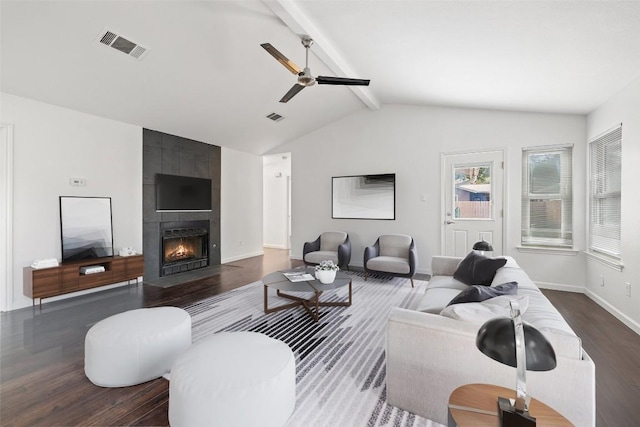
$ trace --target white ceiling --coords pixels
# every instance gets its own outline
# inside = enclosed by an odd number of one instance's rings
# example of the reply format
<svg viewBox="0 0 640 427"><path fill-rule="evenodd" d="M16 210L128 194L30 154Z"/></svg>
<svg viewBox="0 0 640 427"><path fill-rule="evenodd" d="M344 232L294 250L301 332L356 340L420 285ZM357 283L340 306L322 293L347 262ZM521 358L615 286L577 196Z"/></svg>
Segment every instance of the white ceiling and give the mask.
<svg viewBox="0 0 640 427"><path fill-rule="evenodd" d="M104 117L223 146L259 154L359 110L386 104L438 105L540 112L587 114L640 75L640 1L412 1L392 0L364 1L116 1L1 1L1 91ZM304 66L304 51L298 36L304 32L315 39L309 64L314 75L336 75L371 79L371 85L366 89L320 85L307 88L285 105L277 102L295 82L295 77L259 46L267 41L300 66ZM141 62L97 43L97 36L106 27L150 49ZM273 111L286 117L276 124L264 117Z"/></svg>

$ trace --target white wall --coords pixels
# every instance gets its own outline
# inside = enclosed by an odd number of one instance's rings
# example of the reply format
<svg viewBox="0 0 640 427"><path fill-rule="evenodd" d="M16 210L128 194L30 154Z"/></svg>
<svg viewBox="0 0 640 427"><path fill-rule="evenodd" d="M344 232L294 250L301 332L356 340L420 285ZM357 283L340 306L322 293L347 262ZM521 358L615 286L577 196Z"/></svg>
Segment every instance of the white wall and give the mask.
<svg viewBox="0 0 640 427"><path fill-rule="evenodd" d="M221 185L221 262L225 263L240 259L263 254L263 225L262 221L263 211L262 160L259 156L223 147L221 153L222 158Z"/></svg>
<svg viewBox="0 0 640 427"><path fill-rule="evenodd" d="M440 209L441 175L441 152L504 148L507 188L505 202L507 218L505 254L514 256L535 281L580 288L584 286L584 254L561 256L518 252L516 248L520 244L521 178L521 147L555 144L574 144L575 177L585 176L585 116L521 113L433 107L403 106L385 106L378 111L363 110L278 148L292 153L293 205L292 257L301 258L303 242L316 238L324 230L344 230L350 234L352 243L352 265L362 266L364 246L373 244L378 235L388 233L411 234L416 241L419 257L419 272L430 272L430 257L440 253L441 227ZM396 172L396 221L331 219L331 176ZM577 249L584 249L584 218L577 213L574 220L575 244ZM585 206L585 183L577 179L574 185L575 207ZM428 194L428 202L421 202L421 194Z"/></svg>
<svg viewBox="0 0 640 427"><path fill-rule="evenodd" d="M13 299L13 288L7 285L13 283L12 240L13 235L12 226L12 206L8 201L13 199L13 126L0 123L0 311L6 311L9 307L9 301Z"/></svg>
<svg viewBox="0 0 640 427"><path fill-rule="evenodd" d="M288 210L287 183L288 179L291 175L291 159L290 152L276 155L263 157L263 181L264 201L263 220L264 246L273 248L288 249Z"/></svg>
<svg viewBox="0 0 640 427"><path fill-rule="evenodd" d="M59 195L81 196L106 196L112 198L112 216L115 251L124 246L131 246L140 252L142 247L142 128L97 117L7 94L1 94L2 123L14 124L13 266L13 309L31 305L33 301L23 295L23 267L28 266L36 259L49 258L61 259ZM68 185L71 177L86 179L86 187L75 187Z"/></svg>
<svg viewBox="0 0 640 427"><path fill-rule="evenodd" d="M587 260L586 282L588 294L633 329L640 334L640 246L640 222L638 216L640 209L640 192L638 188L638 167L640 163L640 77L589 115L587 120L588 138L590 140L607 130L623 122L622 135L622 237L621 244L624 269L620 272L591 259ZM625 295L625 282L629 282L632 288L630 297ZM601 275L605 276L605 286L601 287Z"/></svg>
<svg viewBox="0 0 640 427"><path fill-rule="evenodd" d="M13 297L7 307L15 309L31 305L31 300L23 295L22 268L29 265L36 259L49 258L61 259L61 252L58 196L63 195L94 196L112 197L114 242L116 252L122 246L131 246L138 251L142 251L142 128L3 93L0 102L3 124L12 124L14 137L13 260ZM221 255L222 263L263 254L263 219L262 157L222 147L221 216ZM86 179L86 187L71 187L68 180L73 177ZM102 288L46 299L51 301L109 288Z"/></svg>

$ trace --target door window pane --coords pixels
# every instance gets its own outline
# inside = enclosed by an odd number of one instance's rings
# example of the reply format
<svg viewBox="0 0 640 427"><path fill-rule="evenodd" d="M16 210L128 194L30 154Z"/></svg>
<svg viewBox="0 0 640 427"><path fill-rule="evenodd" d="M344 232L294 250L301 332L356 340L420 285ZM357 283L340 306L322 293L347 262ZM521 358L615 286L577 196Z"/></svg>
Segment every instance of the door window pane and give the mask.
<svg viewBox="0 0 640 427"><path fill-rule="evenodd" d="M492 219L491 204L491 166L486 164L480 165L472 165L458 166L454 167L455 180L454 195L454 218L459 219Z"/></svg>

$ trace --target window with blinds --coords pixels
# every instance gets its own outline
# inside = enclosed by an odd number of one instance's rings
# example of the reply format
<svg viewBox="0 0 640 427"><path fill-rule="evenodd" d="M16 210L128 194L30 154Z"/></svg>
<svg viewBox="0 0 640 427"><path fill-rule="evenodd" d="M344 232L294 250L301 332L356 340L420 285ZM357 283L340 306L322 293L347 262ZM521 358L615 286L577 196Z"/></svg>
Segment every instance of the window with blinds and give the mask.
<svg viewBox="0 0 640 427"><path fill-rule="evenodd" d="M521 242L522 246L535 246L569 248L573 247L572 221L572 146L547 146L522 149L522 219Z"/></svg>
<svg viewBox="0 0 640 427"><path fill-rule="evenodd" d="M590 251L604 254L617 259L621 259L621 171L622 149L622 125L589 143L590 182L589 199L589 247Z"/></svg>

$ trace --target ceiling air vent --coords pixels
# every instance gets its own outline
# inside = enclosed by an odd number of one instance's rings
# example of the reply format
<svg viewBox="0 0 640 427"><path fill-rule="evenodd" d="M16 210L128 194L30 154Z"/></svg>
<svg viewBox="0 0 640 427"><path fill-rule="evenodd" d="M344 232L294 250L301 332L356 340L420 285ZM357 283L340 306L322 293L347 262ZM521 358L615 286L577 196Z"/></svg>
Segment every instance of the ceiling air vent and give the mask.
<svg viewBox="0 0 640 427"><path fill-rule="evenodd" d="M284 119L284 117L276 113L270 113L270 114L266 116L269 119L275 121L273 122L278 122Z"/></svg>
<svg viewBox="0 0 640 427"><path fill-rule="evenodd" d="M113 31L104 29L98 37L99 43L111 47L132 57L141 60L148 51L148 49L122 36L117 34Z"/></svg>

